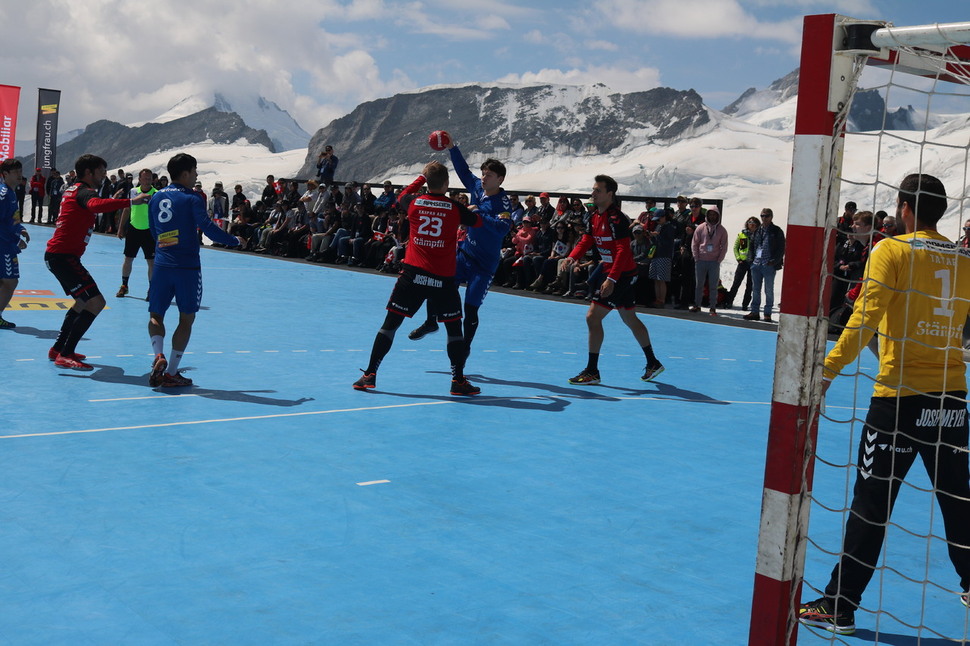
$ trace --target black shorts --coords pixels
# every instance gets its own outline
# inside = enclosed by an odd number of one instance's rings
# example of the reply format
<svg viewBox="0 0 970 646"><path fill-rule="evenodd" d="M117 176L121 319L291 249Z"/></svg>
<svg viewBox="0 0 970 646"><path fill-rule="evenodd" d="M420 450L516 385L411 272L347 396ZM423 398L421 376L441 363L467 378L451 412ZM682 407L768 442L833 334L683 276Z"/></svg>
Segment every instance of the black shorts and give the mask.
<svg viewBox="0 0 970 646"><path fill-rule="evenodd" d="M598 286L594 294L592 302L609 309L633 309L635 305L637 273L622 276L615 282L613 290L609 297L605 298L601 298Z"/></svg>
<svg viewBox="0 0 970 646"><path fill-rule="evenodd" d="M128 225L125 235L124 256L128 258L135 258L139 250L141 250L146 260L153 259L155 254L155 242L149 229L137 229Z"/></svg>
<svg viewBox="0 0 970 646"><path fill-rule="evenodd" d="M424 301L428 300L428 314L441 322L460 320L462 316L462 306L458 287L453 278L447 278L425 273L413 267L405 265L397 281L387 304L387 310L403 315L410 318L419 311Z"/></svg>
<svg viewBox="0 0 970 646"><path fill-rule="evenodd" d="M93 278L80 262L80 257L73 255L46 252L44 257L46 265L61 285L66 294L81 302L85 302L102 294Z"/></svg>

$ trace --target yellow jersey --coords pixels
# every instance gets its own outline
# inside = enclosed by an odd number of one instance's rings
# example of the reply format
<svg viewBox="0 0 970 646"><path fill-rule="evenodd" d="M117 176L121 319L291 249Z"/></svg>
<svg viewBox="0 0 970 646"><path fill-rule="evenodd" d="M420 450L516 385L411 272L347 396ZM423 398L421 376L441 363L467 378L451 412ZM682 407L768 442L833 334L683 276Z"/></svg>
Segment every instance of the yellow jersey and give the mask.
<svg viewBox="0 0 970 646"><path fill-rule="evenodd" d="M935 231L918 231L882 240L872 248L866 267L861 290L846 328L824 362L824 377L832 378L858 357L877 330L879 334L879 370L873 392L876 397L910 396L930 392L967 391L962 342L962 335L970 307L970 250L959 247Z"/></svg>

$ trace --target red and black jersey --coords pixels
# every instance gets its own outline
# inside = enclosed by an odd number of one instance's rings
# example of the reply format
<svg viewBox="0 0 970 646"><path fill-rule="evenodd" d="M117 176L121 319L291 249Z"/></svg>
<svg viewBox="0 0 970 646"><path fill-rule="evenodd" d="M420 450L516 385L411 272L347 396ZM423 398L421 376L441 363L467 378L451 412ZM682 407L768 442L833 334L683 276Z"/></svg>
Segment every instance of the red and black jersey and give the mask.
<svg viewBox="0 0 970 646"><path fill-rule="evenodd" d="M67 188L64 192L54 234L47 243L47 252L79 256L83 255L95 225L95 214L121 210L130 206L130 199L116 199L100 198L95 190L81 182Z"/></svg>
<svg viewBox="0 0 970 646"><path fill-rule="evenodd" d="M463 205L442 194L429 193L424 195L414 194L426 180L421 176L405 189L399 199L399 205L407 208L409 236L404 263L427 273L443 277L455 276L456 262L457 237L459 224L475 227L481 226L482 222L480 216Z"/></svg>
<svg viewBox="0 0 970 646"><path fill-rule="evenodd" d="M603 269L609 278L615 281L622 276L637 273L638 269L631 248L631 232L630 219L612 204L603 214L596 210L592 215L590 232L584 235L570 254L571 257L577 260L581 259L591 247L595 245L601 258Z"/></svg>

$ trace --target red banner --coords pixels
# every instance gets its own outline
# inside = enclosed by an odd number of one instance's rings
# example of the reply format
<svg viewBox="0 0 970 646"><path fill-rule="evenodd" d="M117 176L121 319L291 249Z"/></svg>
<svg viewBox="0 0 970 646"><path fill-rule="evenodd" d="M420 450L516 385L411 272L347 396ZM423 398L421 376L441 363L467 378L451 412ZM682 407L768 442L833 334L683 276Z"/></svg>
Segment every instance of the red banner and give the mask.
<svg viewBox="0 0 970 646"><path fill-rule="evenodd" d="M14 152L20 92L20 87L4 85L0 85L0 162L4 161L9 158L14 157Z"/></svg>

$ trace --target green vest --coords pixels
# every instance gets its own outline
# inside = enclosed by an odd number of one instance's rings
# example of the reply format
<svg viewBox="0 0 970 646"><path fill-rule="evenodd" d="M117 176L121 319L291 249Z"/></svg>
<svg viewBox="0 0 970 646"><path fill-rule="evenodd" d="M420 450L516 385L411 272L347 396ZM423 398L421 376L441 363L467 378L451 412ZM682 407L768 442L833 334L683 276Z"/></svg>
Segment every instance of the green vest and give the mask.
<svg viewBox="0 0 970 646"><path fill-rule="evenodd" d="M130 216L129 221L131 226L136 229L145 230L149 228L149 204L147 202L137 205L131 205L130 210ZM140 186L135 186L130 193L132 198L142 193ZM154 186L151 186L147 192L150 196L157 192Z"/></svg>

